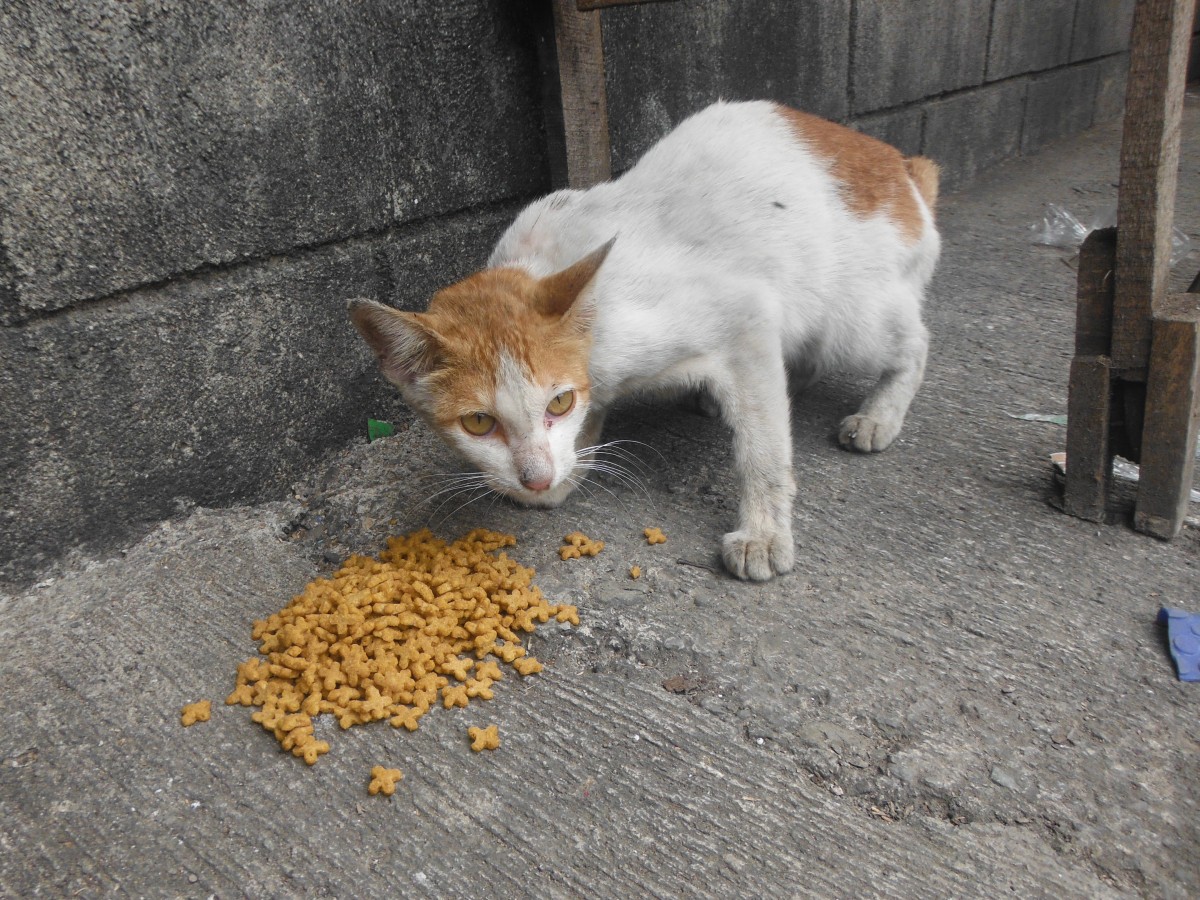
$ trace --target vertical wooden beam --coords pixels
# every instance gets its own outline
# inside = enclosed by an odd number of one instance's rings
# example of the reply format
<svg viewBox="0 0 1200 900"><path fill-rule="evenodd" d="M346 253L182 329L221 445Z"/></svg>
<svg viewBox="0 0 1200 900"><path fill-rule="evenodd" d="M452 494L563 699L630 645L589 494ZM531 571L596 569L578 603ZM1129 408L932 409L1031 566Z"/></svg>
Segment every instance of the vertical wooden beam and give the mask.
<svg viewBox="0 0 1200 900"><path fill-rule="evenodd" d="M1110 360L1105 356L1089 357L1076 356L1071 363L1068 409L1067 464L1063 508L1066 513L1091 521L1106 522L1106 510L1110 487L1113 453L1111 447L1113 372Z"/></svg>
<svg viewBox="0 0 1200 900"><path fill-rule="evenodd" d="M1145 369L1150 355L1152 309L1166 294L1171 235L1179 158L1180 124L1187 63L1195 4L1194 0L1138 0L1133 25L1121 156L1118 213L1119 238L1117 252L1112 355L1114 367L1126 370ZM1136 380L1136 372L1126 373Z"/></svg>
<svg viewBox="0 0 1200 900"><path fill-rule="evenodd" d="M1066 483L1063 507L1067 513L1092 521L1105 521L1113 452L1111 442L1114 387L1112 369L1108 356L1111 344L1115 263L1117 236L1115 227L1093 231L1080 248L1077 290L1075 355L1071 367L1069 388Z"/></svg>
<svg viewBox="0 0 1200 900"><path fill-rule="evenodd" d="M597 10L616 6L633 5L637 5L649 2L670 2L670 0L577 0L576 5L579 10L584 11Z"/></svg>
<svg viewBox="0 0 1200 900"><path fill-rule="evenodd" d="M1200 429L1200 293L1172 295L1157 306L1154 317L1142 447L1141 467L1134 523L1137 530L1165 539L1177 536L1187 512L1193 476L1197 436Z"/></svg>
<svg viewBox="0 0 1200 900"><path fill-rule="evenodd" d="M611 168L604 63L600 15L599 11L581 12L576 6L576 0L547 0L552 14L540 25L539 52L543 73L543 103L552 181L555 187L585 188L611 178Z"/></svg>
<svg viewBox="0 0 1200 900"><path fill-rule="evenodd" d="M1075 356L1109 355L1111 351L1114 292L1114 275L1117 241L1117 228L1096 229L1088 234L1080 248L1077 275Z"/></svg>

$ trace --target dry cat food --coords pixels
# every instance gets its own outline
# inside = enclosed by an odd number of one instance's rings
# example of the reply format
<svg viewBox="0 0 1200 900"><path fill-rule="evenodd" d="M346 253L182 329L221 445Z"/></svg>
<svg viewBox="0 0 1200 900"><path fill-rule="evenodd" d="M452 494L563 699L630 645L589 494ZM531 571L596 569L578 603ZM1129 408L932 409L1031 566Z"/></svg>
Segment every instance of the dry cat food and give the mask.
<svg viewBox="0 0 1200 900"><path fill-rule="evenodd" d="M201 700L184 706L181 711L181 721L183 726L187 727L199 722L206 722L210 720L211 714L211 701L207 700Z"/></svg>
<svg viewBox="0 0 1200 900"><path fill-rule="evenodd" d="M376 765L371 770L371 779L368 786L368 791L372 796L381 793L387 796L392 796L395 791L396 783L404 778L402 770Z"/></svg>
<svg viewBox="0 0 1200 900"><path fill-rule="evenodd" d="M472 741L471 749L476 752L481 752L485 750L493 750L498 748L500 743L497 725L493 724L485 728L481 728L472 726L467 729L469 737Z"/></svg>
<svg viewBox="0 0 1200 900"><path fill-rule="evenodd" d="M667 539L664 533L657 526L644 529L643 533L649 545L665 543Z"/></svg>
<svg viewBox="0 0 1200 900"><path fill-rule="evenodd" d="M605 546L603 541L594 541L581 532L577 531L564 536L564 546L559 549L560 557L563 561L570 559L579 559L583 556L595 557Z"/></svg>
<svg viewBox="0 0 1200 900"><path fill-rule="evenodd" d="M640 577L642 573L641 569L638 565L634 565L630 567L629 573L631 578L636 580Z"/></svg>
<svg viewBox="0 0 1200 900"><path fill-rule="evenodd" d="M330 746L314 737L313 717L328 713L336 717L342 728L386 719L395 727L416 730L419 720L440 697L444 707L465 707L473 699L491 699L492 685L503 677L494 656L526 675L542 670L540 662L527 655L519 637L552 618L579 625L575 606L550 604L532 580L534 572L497 551L516 543L514 536L476 529L450 545L424 530L391 539L379 558L353 555L331 577L315 579L283 610L253 625L261 656L238 666L237 685L225 703L261 707L252 718L275 736L283 747L312 765Z"/></svg>

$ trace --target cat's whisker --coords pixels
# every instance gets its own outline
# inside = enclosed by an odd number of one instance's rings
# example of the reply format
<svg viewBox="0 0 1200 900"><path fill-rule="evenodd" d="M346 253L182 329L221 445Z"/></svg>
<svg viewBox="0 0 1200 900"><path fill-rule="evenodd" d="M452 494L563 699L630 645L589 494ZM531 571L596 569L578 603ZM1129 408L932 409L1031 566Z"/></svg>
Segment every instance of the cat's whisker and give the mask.
<svg viewBox="0 0 1200 900"><path fill-rule="evenodd" d="M584 448L576 453L577 465L594 468L626 476L640 485L643 478L650 476L651 470L645 463L623 447L618 447L611 444L602 444L592 448Z"/></svg>
<svg viewBox="0 0 1200 900"><path fill-rule="evenodd" d="M599 486L589 481L586 477L572 474L566 478L567 483L571 484L574 489L580 491L590 500L595 499L595 491L592 489Z"/></svg>
<svg viewBox="0 0 1200 900"><path fill-rule="evenodd" d="M424 499L426 503L431 502L438 497L449 492L457 492L463 489L470 489L487 483L487 476L483 473L473 473L472 475L454 479L450 481Z"/></svg>
<svg viewBox="0 0 1200 900"><path fill-rule="evenodd" d="M625 445L630 445L644 448L658 456L661 461L666 462L666 457L656 448L652 445L644 442L632 439L617 439L599 444L592 448L587 448L592 450L605 449L618 449L629 454L629 451L625 449Z"/></svg>
<svg viewBox="0 0 1200 900"><path fill-rule="evenodd" d="M481 492L477 489L477 493L458 506L435 523L435 527L438 527L466 507L485 497L490 493L497 493L488 485L484 485Z"/></svg>
<svg viewBox="0 0 1200 900"><path fill-rule="evenodd" d="M492 490L488 476L483 473L475 473L475 477L471 479L454 484L439 491L425 500L426 505L443 494L447 495L429 514L430 519L436 515L443 507L452 502L458 497L465 493L476 491L482 488L485 492Z"/></svg>
<svg viewBox="0 0 1200 900"><path fill-rule="evenodd" d="M603 475L607 475L613 478L626 488L640 495L653 505L653 499L648 489L635 477L621 470L600 464L593 463L580 466L584 471L593 472ZM607 490L607 486L599 481L593 480L592 483Z"/></svg>
<svg viewBox="0 0 1200 900"><path fill-rule="evenodd" d="M607 485L599 481L576 474L581 470L586 472L593 470L593 464L581 462L567 479L578 489L583 489L585 484L602 490L609 494L624 510L626 514L632 517L632 513L622 496ZM643 487L642 489L650 503L653 507L653 500ZM642 487L635 482L633 487Z"/></svg>
<svg viewBox="0 0 1200 900"><path fill-rule="evenodd" d="M628 448L617 445L623 443L641 443L620 441L600 444L590 448L585 448L577 452L577 458L581 460L589 458L618 465L631 470L635 470L640 477L645 478L651 477L654 471L653 467Z"/></svg>
<svg viewBox="0 0 1200 900"><path fill-rule="evenodd" d="M589 454L590 458L608 464L615 465L635 471L642 478L648 478L653 474L653 470L646 463L625 451L620 451L605 449Z"/></svg>
<svg viewBox="0 0 1200 900"><path fill-rule="evenodd" d="M594 458L579 461L578 466L588 470L601 472L613 475L627 484L634 484L640 487L644 486L639 473L627 469L620 461Z"/></svg>
<svg viewBox="0 0 1200 900"><path fill-rule="evenodd" d="M612 476L626 487L639 493L653 504L653 500L644 480L650 473L648 467L630 451L621 445L624 441L614 441L600 444L577 451L576 469Z"/></svg>
<svg viewBox="0 0 1200 900"><path fill-rule="evenodd" d="M475 477L484 473L472 471L460 471L450 472L431 472L421 473L411 477L416 480L423 481L427 481L437 479L454 479Z"/></svg>

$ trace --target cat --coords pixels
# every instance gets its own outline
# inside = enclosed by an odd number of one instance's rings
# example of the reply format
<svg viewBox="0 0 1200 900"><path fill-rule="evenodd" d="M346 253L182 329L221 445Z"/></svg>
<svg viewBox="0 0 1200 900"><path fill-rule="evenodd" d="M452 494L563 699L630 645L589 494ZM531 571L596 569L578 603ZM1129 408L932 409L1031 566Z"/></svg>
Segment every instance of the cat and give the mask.
<svg viewBox="0 0 1200 900"><path fill-rule="evenodd" d="M682 122L620 177L585 190L560 190L528 205L499 239L485 269L436 293L425 313L402 312L366 299L350 300L350 318L404 398L463 456L486 474L487 486L526 505L551 507L562 502L592 466L607 410L624 395L660 390L701 391L715 403L732 433L740 496L738 525L721 540L724 564L739 579L765 580L793 569L795 554L791 523L795 484L790 431L789 379L808 383L837 368L880 376L858 412L842 420L837 435L843 447L864 452L882 451L895 440L923 376L929 342L920 309L941 249L934 218L939 176L938 165L843 126L770 102L716 103Z"/></svg>

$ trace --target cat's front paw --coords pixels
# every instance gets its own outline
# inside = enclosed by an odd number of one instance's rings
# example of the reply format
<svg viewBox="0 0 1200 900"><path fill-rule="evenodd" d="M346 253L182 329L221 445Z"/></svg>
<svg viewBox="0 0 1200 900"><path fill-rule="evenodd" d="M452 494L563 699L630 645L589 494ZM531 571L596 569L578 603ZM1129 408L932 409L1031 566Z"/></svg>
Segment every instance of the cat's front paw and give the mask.
<svg viewBox="0 0 1200 900"><path fill-rule="evenodd" d="M725 534L722 543L722 554L726 568L735 576L744 580L766 581L777 575L787 573L794 567L794 546L790 529L780 529L773 532L756 532L741 530Z"/></svg>
<svg viewBox="0 0 1200 900"><path fill-rule="evenodd" d="M885 450L893 441L900 431L901 422L882 420L857 414L846 417L840 424L838 438L842 447L860 452L879 452Z"/></svg>

